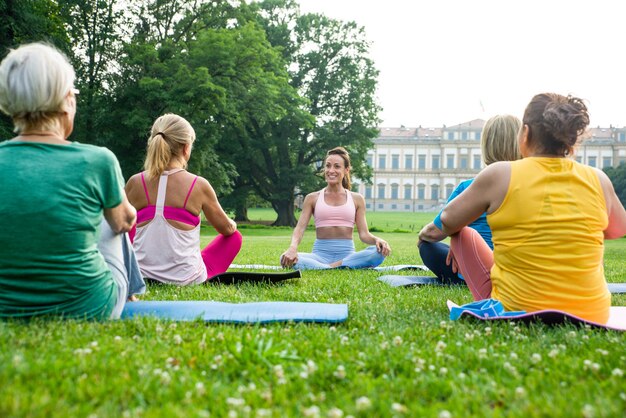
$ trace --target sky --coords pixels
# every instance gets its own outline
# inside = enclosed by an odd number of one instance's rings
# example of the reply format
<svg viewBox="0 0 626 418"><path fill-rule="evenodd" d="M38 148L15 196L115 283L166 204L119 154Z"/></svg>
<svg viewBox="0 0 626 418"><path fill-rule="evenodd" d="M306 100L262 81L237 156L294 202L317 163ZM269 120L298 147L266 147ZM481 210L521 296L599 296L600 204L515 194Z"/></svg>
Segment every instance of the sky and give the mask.
<svg viewBox="0 0 626 418"><path fill-rule="evenodd" d="M370 55L379 71L377 98L383 109L380 115L384 127L428 127L451 126L478 118L487 119L496 114L511 114L521 118L526 105L535 94L549 91L583 98L588 105L592 127L626 126L626 2L619 0L298 0L302 12L321 13L332 18L354 22L364 27L371 44Z"/></svg>

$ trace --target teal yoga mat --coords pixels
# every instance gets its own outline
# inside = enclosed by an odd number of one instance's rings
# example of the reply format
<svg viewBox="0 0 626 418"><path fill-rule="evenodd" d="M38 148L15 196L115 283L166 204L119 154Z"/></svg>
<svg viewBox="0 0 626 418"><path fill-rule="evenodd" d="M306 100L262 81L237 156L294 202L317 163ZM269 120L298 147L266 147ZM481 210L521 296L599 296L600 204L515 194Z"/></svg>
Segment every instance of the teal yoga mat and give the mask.
<svg viewBox="0 0 626 418"><path fill-rule="evenodd" d="M137 317L153 317L178 321L186 321L201 320L209 322L228 323L259 323L286 322L337 323L346 321L348 317L348 308L346 304L315 303L303 302L270 302L232 303L209 301L140 301L127 303L120 318L125 319Z"/></svg>
<svg viewBox="0 0 626 418"><path fill-rule="evenodd" d="M599 328L620 331L626 331L626 307L622 306L614 306L610 307L610 314L607 324L601 324L586 320L565 312L557 310L544 310L516 315L501 316L489 317L481 316L475 312L464 310L458 305L448 299L447 304L449 310L456 309L462 309L458 318L468 317L486 321L514 321L526 323L533 322L542 322L548 325L558 325L568 323L591 326L595 328Z"/></svg>

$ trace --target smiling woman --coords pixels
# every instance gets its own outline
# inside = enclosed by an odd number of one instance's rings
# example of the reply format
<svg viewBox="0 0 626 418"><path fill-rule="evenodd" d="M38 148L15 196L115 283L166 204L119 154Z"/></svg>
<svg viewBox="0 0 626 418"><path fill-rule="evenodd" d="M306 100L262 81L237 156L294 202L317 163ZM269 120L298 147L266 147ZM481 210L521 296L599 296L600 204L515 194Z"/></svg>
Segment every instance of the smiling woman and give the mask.
<svg viewBox="0 0 626 418"><path fill-rule="evenodd" d="M360 268L379 266L390 253L390 247L387 242L373 235L369 231L365 215L365 202L362 195L351 191L350 171L351 167L349 153L342 147L337 147L327 152L324 166L324 176L328 186L317 192L311 193L305 197L301 215L293 233L290 247L281 256L280 262L283 267L293 267L297 269L326 269L339 267ZM315 219L316 237L312 253L298 253L297 249L312 215ZM355 251L352 235L355 224L361 241L372 246L358 252Z"/></svg>

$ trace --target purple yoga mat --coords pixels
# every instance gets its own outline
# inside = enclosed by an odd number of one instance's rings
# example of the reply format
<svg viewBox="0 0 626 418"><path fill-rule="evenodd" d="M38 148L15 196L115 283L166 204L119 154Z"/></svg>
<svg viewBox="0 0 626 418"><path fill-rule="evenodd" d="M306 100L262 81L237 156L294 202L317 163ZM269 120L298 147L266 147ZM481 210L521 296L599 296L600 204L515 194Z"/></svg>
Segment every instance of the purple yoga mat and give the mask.
<svg viewBox="0 0 626 418"><path fill-rule="evenodd" d="M462 312L460 317L467 316L487 321L520 321L526 323L537 321L550 325L555 325L567 323L579 324L583 324L599 328L622 331L626 331L626 306L614 306L610 308L610 315L607 324L601 324L586 320L565 312L556 310L543 310L514 316L498 317L482 317L472 312L468 311ZM460 306L449 300L448 299L447 304L449 309L455 306Z"/></svg>

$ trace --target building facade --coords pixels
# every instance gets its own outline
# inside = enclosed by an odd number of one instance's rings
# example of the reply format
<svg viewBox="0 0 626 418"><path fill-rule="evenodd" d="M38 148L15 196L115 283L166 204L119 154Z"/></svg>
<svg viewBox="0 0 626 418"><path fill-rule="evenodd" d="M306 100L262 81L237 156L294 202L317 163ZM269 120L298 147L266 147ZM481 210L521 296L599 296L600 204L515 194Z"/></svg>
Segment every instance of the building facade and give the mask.
<svg viewBox="0 0 626 418"><path fill-rule="evenodd" d="M355 189L365 197L367 211L403 211L407 212L436 211L442 207L454 189L462 181L474 177L484 166L481 153L480 138L485 121L478 119L458 125L438 128L408 128L403 126L398 128L381 128L379 136L373 141L375 147L367 154L367 162L373 170L372 185L355 180ZM575 157L579 162L600 168L615 166L626 162L626 128L598 128L590 128L587 138L582 141L577 150Z"/></svg>

